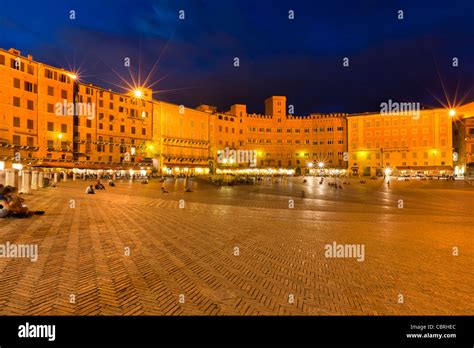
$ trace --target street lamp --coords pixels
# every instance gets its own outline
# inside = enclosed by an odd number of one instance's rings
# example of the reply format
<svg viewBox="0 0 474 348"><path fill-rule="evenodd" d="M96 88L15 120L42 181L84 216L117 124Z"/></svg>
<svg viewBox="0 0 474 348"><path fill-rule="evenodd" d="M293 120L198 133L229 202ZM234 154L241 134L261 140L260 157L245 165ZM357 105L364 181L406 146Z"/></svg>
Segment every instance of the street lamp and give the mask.
<svg viewBox="0 0 474 348"><path fill-rule="evenodd" d="M319 162L318 164L319 168L323 168L324 166L324 162Z"/></svg>
<svg viewBox="0 0 474 348"><path fill-rule="evenodd" d="M139 89L135 89L133 93L136 98L139 99L143 97L143 92Z"/></svg>
<svg viewBox="0 0 474 348"><path fill-rule="evenodd" d="M449 116L454 117L456 115L456 111L454 109L450 109L449 112Z"/></svg>

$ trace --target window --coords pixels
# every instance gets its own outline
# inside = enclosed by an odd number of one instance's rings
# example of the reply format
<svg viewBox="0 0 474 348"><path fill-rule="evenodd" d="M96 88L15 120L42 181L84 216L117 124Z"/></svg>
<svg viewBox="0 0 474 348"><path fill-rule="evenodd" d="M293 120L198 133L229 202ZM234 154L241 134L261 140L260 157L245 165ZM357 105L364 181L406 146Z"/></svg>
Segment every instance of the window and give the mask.
<svg viewBox="0 0 474 348"><path fill-rule="evenodd" d="M101 136L98 137L97 152L104 152L104 148L105 148L103 144L102 145L103 141L103 137Z"/></svg>
<svg viewBox="0 0 474 348"><path fill-rule="evenodd" d="M0 65L5 65L5 56L1 55L0 56Z"/></svg>
<svg viewBox="0 0 474 348"><path fill-rule="evenodd" d="M34 110L34 104L32 100L27 100L27 109L30 110Z"/></svg>
<svg viewBox="0 0 474 348"><path fill-rule="evenodd" d="M67 124L61 124L61 132L63 133L67 133Z"/></svg>
<svg viewBox="0 0 474 348"><path fill-rule="evenodd" d="M27 121L27 129L31 129L30 130L34 129L34 124L33 120L29 119Z"/></svg>
<svg viewBox="0 0 474 348"><path fill-rule="evenodd" d="M47 125L47 130L53 132L54 130L54 123L52 122L48 122Z"/></svg>
<svg viewBox="0 0 474 348"><path fill-rule="evenodd" d="M13 144L16 145L20 145L21 143L21 139L19 135L13 135Z"/></svg>
<svg viewBox="0 0 474 348"><path fill-rule="evenodd" d="M13 79L13 84L14 88L18 88L19 90L20 86L20 80L16 78Z"/></svg>
<svg viewBox="0 0 474 348"><path fill-rule="evenodd" d="M146 129L144 128L142 128L142 135L146 135Z"/></svg>
<svg viewBox="0 0 474 348"><path fill-rule="evenodd" d="M136 133L136 129L133 125L133 127L131 127L131 133L134 134Z"/></svg>
<svg viewBox="0 0 474 348"><path fill-rule="evenodd" d="M13 105L16 107L20 107L20 98L18 97L13 97Z"/></svg>
<svg viewBox="0 0 474 348"><path fill-rule="evenodd" d="M52 113L54 113L54 105L49 103L47 105L47 112Z"/></svg>
<svg viewBox="0 0 474 348"><path fill-rule="evenodd" d="M92 120L88 119L86 121L86 126L87 128L91 128L92 126Z"/></svg>
<svg viewBox="0 0 474 348"><path fill-rule="evenodd" d="M121 133L125 133L125 126L123 125L120 126L120 131Z"/></svg>
<svg viewBox="0 0 474 348"><path fill-rule="evenodd" d="M48 86L47 90L49 91L47 92L49 96L54 96L54 88L50 86Z"/></svg>
<svg viewBox="0 0 474 348"><path fill-rule="evenodd" d="M109 131L113 131L113 126L111 123L109 126Z"/></svg>
<svg viewBox="0 0 474 348"><path fill-rule="evenodd" d="M13 117L13 126L16 127L20 127L20 118L18 117Z"/></svg>
<svg viewBox="0 0 474 348"><path fill-rule="evenodd" d="M19 70L24 71L24 64L19 60L21 59L18 58L14 59L10 59L11 65L10 63L11 68L16 69L14 70Z"/></svg>
<svg viewBox="0 0 474 348"><path fill-rule="evenodd" d="M61 97L62 99L66 99L68 98L67 91L65 90L61 90Z"/></svg>
<svg viewBox="0 0 474 348"><path fill-rule="evenodd" d="M28 74L33 75L34 75L34 67L31 65L29 65L28 64L27 69Z"/></svg>
<svg viewBox="0 0 474 348"><path fill-rule="evenodd" d="M36 93L37 91L36 85L33 84L33 83L25 81L24 86L25 91L32 92Z"/></svg>

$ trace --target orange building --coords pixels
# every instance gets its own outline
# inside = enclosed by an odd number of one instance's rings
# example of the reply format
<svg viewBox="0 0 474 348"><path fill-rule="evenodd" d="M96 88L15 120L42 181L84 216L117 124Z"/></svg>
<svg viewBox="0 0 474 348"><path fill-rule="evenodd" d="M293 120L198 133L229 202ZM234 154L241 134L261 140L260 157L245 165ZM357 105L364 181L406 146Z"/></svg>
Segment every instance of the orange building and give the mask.
<svg viewBox="0 0 474 348"><path fill-rule="evenodd" d="M131 94L126 95L103 89L89 84L77 83L75 97L77 109L74 117L74 166L80 168L123 169L138 169L142 167L151 167L154 154L154 149L151 141L152 131L153 104L151 100L151 90L144 94L140 99Z"/></svg>
<svg viewBox="0 0 474 348"><path fill-rule="evenodd" d="M247 168L274 169L292 169L298 174L328 172L345 173L348 168L353 175L374 175L383 173L386 169L402 172L472 172L474 146L473 103L458 108L458 117L444 109L422 110L417 117L400 114L371 113L361 114L311 114L307 116L295 116L286 111L293 111L285 96L273 96L265 99L265 111L263 115L248 113L246 104L233 104L227 112L218 112L215 106L201 105L195 109L153 99L151 90L143 88L125 93L119 93L84 83L72 72L35 62L31 56L23 57L16 49L0 50L0 168L44 167L123 170L153 170L166 173L204 173L220 169L233 170ZM455 143L453 144L453 121L457 121L455 128Z"/></svg>
<svg viewBox="0 0 474 348"><path fill-rule="evenodd" d="M217 160L217 152L227 149L255 151L257 158L257 167L274 169L281 168L292 169L303 173L315 170L337 169L343 171L348 166L344 159L344 154L347 150L346 137L346 122L344 114L339 114L300 116L286 115L286 96L273 96L265 100L265 115L248 114L245 105L239 104L233 105L227 113L215 113L211 119L214 150L211 155ZM248 167L249 163L231 163L227 162L216 166L224 169Z"/></svg>
<svg viewBox="0 0 474 348"><path fill-rule="evenodd" d="M348 115L349 169L353 175L380 175L385 172L406 173L414 174L420 172L426 174L449 173L453 170L452 151L452 117L447 109L435 109L433 110L421 110L416 117L399 114L385 114L377 113Z"/></svg>
<svg viewBox="0 0 474 348"><path fill-rule="evenodd" d="M474 103L469 103L456 109L457 112L454 118L453 129L453 149L455 152L455 156L453 156L454 166L454 171L456 175L463 176L470 180L474 180Z"/></svg>
<svg viewBox="0 0 474 348"><path fill-rule="evenodd" d="M70 72L35 62L31 56L24 57L20 56L20 52L14 49L0 51L0 160L18 168L25 164L49 166L53 163L64 163L72 160L72 118L57 115L55 111L58 104L62 104L64 100L71 100L73 92L73 78Z"/></svg>
<svg viewBox="0 0 474 348"><path fill-rule="evenodd" d="M133 170L151 169L178 172L205 172L209 165L210 134L208 113L152 99L152 91L145 88L127 93L119 93L81 82L74 73L35 62L31 56L23 57L18 50L0 51L0 170L11 167L20 169L24 166L33 167Z"/></svg>
<svg viewBox="0 0 474 348"><path fill-rule="evenodd" d="M201 173L208 172L210 156L209 158L210 141L209 114L202 111L161 101L154 101L154 121L153 142L158 150L160 160L159 161L163 171L170 174L181 172L188 173Z"/></svg>

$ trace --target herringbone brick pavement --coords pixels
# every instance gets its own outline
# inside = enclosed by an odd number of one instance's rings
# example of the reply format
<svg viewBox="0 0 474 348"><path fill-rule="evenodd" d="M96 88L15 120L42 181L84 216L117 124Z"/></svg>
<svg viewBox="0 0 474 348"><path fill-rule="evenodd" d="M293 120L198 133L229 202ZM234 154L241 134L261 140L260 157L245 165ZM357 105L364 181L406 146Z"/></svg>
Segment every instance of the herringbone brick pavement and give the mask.
<svg viewBox="0 0 474 348"><path fill-rule="evenodd" d="M124 182L95 195L84 195L84 182L62 183L55 188L43 189L25 197L32 209L46 209L46 215L23 219L0 219L0 243L39 244L39 257L37 263L26 259L0 258L0 315L359 315L474 315L474 245L472 204L473 192L469 190L450 190L440 186L431 190L399 185L387 193L380 186L352 187L337 193L316 185L308 186L288 181L285 188L276 189L270 184L247 187L217 188L201 183L190 193L183 193L182 183L168 184L170 194L160 194L158 182L147 185ZM334 242L365 244L365 262L353 259L327 259L324 254L324 245ZM397 209L397 200L404 198L406 209ZM288 209L288 199L294 199L295 209ZM459 256L452 256L453 246L459 247ZM302 190L308 191L305 199L296 194ZM185 207L179 208L179 199L184 199ZM405 301L397 303L400 293Z"/></svg>

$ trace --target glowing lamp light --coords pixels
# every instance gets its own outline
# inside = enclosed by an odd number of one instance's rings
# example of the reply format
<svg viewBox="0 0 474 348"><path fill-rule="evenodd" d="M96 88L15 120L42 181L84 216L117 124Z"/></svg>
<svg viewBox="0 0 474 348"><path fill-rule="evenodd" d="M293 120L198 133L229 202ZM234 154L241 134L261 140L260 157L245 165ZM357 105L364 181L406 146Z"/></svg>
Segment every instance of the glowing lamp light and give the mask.
<svg viewBox="0 0 474 348"><path fill-rule="evenodd" d="M456 115L456 111L454 109L450 109L449 112L449 116L454 117Z"/></svg>
<svg viewBox="0 0 474 348"><path fill-rule="evenodd" d="M141 98L143 97L143 93L140 89L136 89L135 91L134 89L134 93L133 91L135 97L137 98Z"/></svg>
<svg viewBox="0 0 474 348"><path fill-rule="evenodd" d="M324 167L324 163L323 162L319 162L318 165L321 169L322 168Z"/></svg>
<svg viewBox="0 0 474 348"><path fill-rule="evenodd" d="M61 133L58 134L58 139L62 139L63 138L63 134Z"/></svg>
<svg viewBox="0 0 474 348"><path fill-rule="evenodd" d="M393 171L389 168L386 168L384 172L386 176L390 176L392 172Z"/></svg>
<svg viewBox="0 0 474 348"><path fill-rule="evenodd" d="M310 168L314 167L313 166L313 163L311 162L310 162L306 165Z"/></svg>

